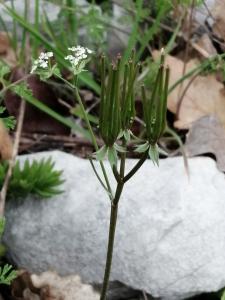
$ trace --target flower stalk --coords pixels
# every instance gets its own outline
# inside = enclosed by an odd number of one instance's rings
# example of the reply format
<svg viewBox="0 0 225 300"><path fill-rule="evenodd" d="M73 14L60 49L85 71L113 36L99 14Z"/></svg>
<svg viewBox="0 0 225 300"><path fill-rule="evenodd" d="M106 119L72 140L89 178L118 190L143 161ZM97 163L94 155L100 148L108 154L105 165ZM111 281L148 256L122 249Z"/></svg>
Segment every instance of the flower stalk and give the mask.
<svg viewBox="0 0 225 300"><path fill-rule="evenodd" d="M158 145L159 140L165 131L166 125L167 100L169 79L169 69L164 67L164 54L161 55L161 62L150 97L144 86L142 86L141 90L143 109L143 118L145 125L145 137L141 144L137 145L136 151L142 153L141 157L133 168L126 174L125 165L126 159L127 145L132 137L134 143L139 143L140 139L135 137L132 131L132 125L136 115L135 106L136 80L141 65L135 62L135 52L133 52L130 59L122 67L121 60L121 55L117 56L116 62L110 64L106 63L105 55L100 58L100 70L101 86L99 120L99 131L105 146L99 149L95 136L82 100L77 87L78 74L82 72L92 53L93 52L87 48L79 46L68 48L72 53L65 57L71 64L74 77L74 82L72 83L63 78L56 65L51 66L50 58L51 54L42 55L34 64L32 72L39 74L43 80L53 76L60 78L63 82L69 85L74 90L76 99L80 105L84 119L90 134L91 139L95 149L95 158L99 161L103 177L100 176L91 157L90 162L95 174L101 185L108 193L110 200L111 209L107 251L103 283L100 300L106 300L108 286L110 278L113 257L113 253L116 230L119 203L125 183L134 176L149 157L154 163L159 164L159 153L161 150ZM115 193L112 190L103 161L106 156L110 163L113 174L117 183ZM118 168L118 156L120 156L120 163ZM48 65L46 68L46 61Z"/></svg>

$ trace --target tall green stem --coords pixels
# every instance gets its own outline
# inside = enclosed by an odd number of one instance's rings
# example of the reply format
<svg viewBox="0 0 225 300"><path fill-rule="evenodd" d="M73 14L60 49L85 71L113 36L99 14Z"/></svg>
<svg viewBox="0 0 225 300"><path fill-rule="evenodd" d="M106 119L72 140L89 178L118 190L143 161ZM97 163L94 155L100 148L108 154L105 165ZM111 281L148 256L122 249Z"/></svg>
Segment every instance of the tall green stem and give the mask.
<svg viewBox="0 0 225 300"><path fill-rule="evenodd" d="M118 183L114 200L113 202L112 200L111 207L110 224L109 228L108 243L107 254L105 268L103 283L100 300L106 300L106 295L108 287L111 270L113 254L115 235L117 221L118 205L121 194L123 189L124 184L125 183L121 182L119 183Z"/></svg>
<svg viewBox="0 0 225 300"><path fill-rule="evenodd" d="M108 287L111 270L113 254L115 235L117 220L118 206L121 195L123 190L124 184L123 178L124 180L125 166L126 154L124 151L121 156L120 170L119 173L117 172L119 176L119 180L117 180L117 186L115 196L112 202L111 203L111 209L110 222L108 238L108 244L106 261L105 268L103 283L100 300L105 300ZM123 143L123 147L126 148L126 142L124 138Z"/></svg>
<svg viewBox="0 0 225 300"><path fill-rule="evenodd" d="M111 270L112 261L114 244L115 234L117 220L118 204L116 205L115 206L112 202L111 207L110 224L109 231L108 242L107 255L105 269L103 283L100 300L105 300L108 287Z"/></svg>
<svg viewBox="0 0 225 300"><path fill-rule="evenodd" d="M124 176L125 172L125 167L126 153L122 153L121 158L120 170L119 177L119 181L117 178L117 186L115 196L112 202L111 203L111 209L110 222L108 240L108 244L106 262L104 276L103 283L100 300L106 300L106 295L108 287L111 270L112 261L115 235L117 220L118 207L120 198L123 190L124 185L140 168L148 157L148 152L147 152L143 154L143 155L136 165L133 168L126 176ZM126 143L127 142L123 141L123 146L126 147Z"/></svg>

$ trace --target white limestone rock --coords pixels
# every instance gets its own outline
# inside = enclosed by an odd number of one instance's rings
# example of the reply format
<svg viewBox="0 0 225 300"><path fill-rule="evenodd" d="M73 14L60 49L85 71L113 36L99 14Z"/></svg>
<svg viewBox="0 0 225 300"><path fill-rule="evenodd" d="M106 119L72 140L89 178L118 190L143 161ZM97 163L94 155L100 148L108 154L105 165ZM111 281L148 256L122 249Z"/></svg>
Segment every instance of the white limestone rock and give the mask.
<svg viewBox="0 0 225 300"><path fill-rule="evenodd" d="M182 157L161 160L159 169L148 160L139 171L127 184L121 199L118 220L111 280L118 280L137 289L142 289L156 297L161 297L165 299L180 299L203 292L216 291L225 286L225 199L224 174L219 172L213 160L205 157L201 157L189 159L190 171L190 179L185 173ZM4 241L9 250L9 254L19 267L24 267L33 272L40 272L52 269L63 275L79 274L84 282L102 282L106 250L110 204L106 194L97 181L88 161L61 152L55 151L35 154L26 157L39 159L51 156L56 163L56 168L64 170L64 177L66 181L64 185L65 193L50 200L40 200L29 197L21 203L12 200L8 202L6 211L7 223ZM131 168L137 161L127 160L127 169ZM24 156L19 159L24 160Z"/></svg>
<svg viewBox="0 0 225 300"><path fill-rule="evenodd" d="M60 6L51 3L44 0L40 0L39 3L41 16L43 16L45 12L47 16L49 21L53 21L57 19L57 16L60 10ZM24 13L26 2L25 0L21 1L22 0L13 0L13 2L14 8L17 14L24 17ZM28 5L29 13L29 21L34 24L35 16L35 0L29 0L29 7ZM6 22L10 25L12 25L13 21L11 16L7 13L7 11L1 3L0 6L0 12L3 19ZM9 7L11 7L11 0L4 1L6 2L4 3Z"/></svg>

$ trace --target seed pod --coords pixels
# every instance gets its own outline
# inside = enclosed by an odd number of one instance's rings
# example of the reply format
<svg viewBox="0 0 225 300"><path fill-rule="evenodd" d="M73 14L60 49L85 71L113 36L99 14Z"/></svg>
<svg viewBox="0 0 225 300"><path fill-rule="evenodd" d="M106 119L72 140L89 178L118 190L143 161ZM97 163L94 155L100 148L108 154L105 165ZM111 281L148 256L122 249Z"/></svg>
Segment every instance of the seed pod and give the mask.
<svg viewBox="0 0 225 300"><path fill-rule="evenodd" d="M118 136L121 129L121 111L119 95L120 81L120 59L119 57L116 65L110 65L109 71L109 75L107 83L105 85L105 61L104 56L101 61L101 92L100 113L99 126L101 135L107 147L111 147L115 142Z"/></svg>
<svg viewBox="0 0 225 300"><path fill-rule="evenodd" d="M162 63L159 68L153 90L150 99L147 99L146 92L144 86L142 86L143 111L144 118L146 126L146 134L150 145L155 145L159 139L163 135L166 125L166 119L167 97L168 93L169 73L169 68L165 69ZM161 63L165 62L164 61L164 55L161 56Z"/></svg>
<svg viewBox="0 0 225 300"><path fill-rule="evenodd" d="M121 103L121 107L122 115L121 113L122 121L122 129L125 130L130 129L136 114L135 109L134 89L135 81L137 75L140 67L140 64L135 64L134 60L130 60L127 65L125 63L124 74L123 89Z"/></svg>
<svg viewBox="0 0 225 300"><path fill-rule="evenodd" d="M106 146L110 147L114 144L118 137L120 132L124 132L129 130L131 126L135 116L135 111L134 88L135 80L139 70L140 64L135 64L135 52L133 51L130 59L123 67L121 63L121 56L119 55L117 56L117 60L115 65L110 64L109 69L109 73L108 80L109 81L105 82L105 65L106 65L104 56L101 57L101 91L100 114L99 126L101 135L106 145Z"/></svg>

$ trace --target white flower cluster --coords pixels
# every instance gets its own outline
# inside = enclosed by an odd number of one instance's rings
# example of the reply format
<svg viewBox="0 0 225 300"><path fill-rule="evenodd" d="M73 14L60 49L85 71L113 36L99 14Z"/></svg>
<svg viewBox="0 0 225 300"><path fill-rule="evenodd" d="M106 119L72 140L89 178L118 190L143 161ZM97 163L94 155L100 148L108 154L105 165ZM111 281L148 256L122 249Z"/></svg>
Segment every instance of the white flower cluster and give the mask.
<svg viewBox="0 0 225 300"><path fill-rule="evenodd" d="M92 51L89 49L78 45L77 47L71 47L67 49L73 52L73 55L69 55L64 58L69 61L74 69L78 68L82 62L86 61L88 59L88 55L89 55L94 51Z"/></svg>
<svg viewBox="0 0 225 300"><path fill-rule="evenodd" d="M48 64L49 58L53 57L53 52L45 52L47 53L42 52L39 56L37 60L34 61L33 66L31 72L31 73L35 73L33 72L38 68L46 69L48 68Z"/></svg>

